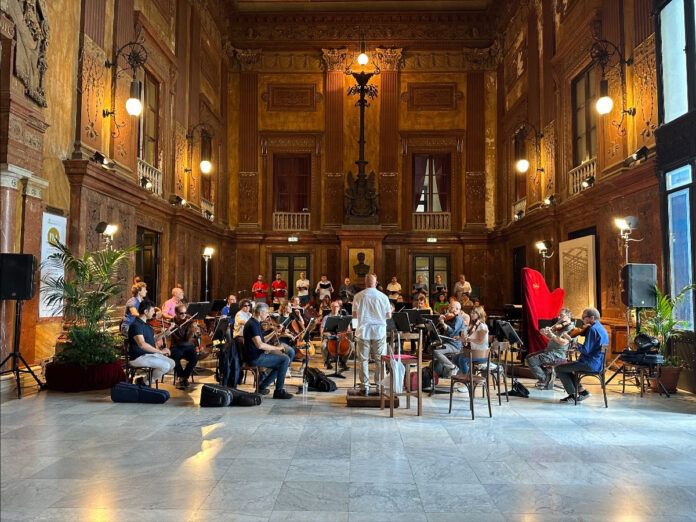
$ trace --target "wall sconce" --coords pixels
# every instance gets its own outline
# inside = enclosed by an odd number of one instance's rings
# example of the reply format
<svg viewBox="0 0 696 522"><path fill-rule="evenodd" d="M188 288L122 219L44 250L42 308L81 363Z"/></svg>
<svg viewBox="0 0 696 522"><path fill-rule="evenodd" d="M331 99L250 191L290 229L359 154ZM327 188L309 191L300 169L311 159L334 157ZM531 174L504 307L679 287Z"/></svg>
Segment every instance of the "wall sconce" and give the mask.
<svg viewBox="0 0 696 522"><path fill-rule="evenodd" d="M214 219L214 214L208 210L205 210L204 213L204 217L208 220L212 222Z"/></svg>
<svg viewBox="0 0 696 522"><path fill-rule="evenodd" d="M581 184L583 188L588 188L594 185L595 181L595 177L591 175L589 176L583 180Z"/></svg>
<svg viewBox="0 0 696 522"><path fill-rule="evenodd" d="M172 194L169 198L169 203L173 205L174 206L178 206L185 207L187 203L185 199L175 194Z"/></svg>
<svg viewBox="0 0 696 522"><path fill-rule="evenodd" d="M513 219L516 221L520 220L524 215L524 211L523 210L519 210L514 214Z"/></svg>
<svg viewBox="0 0 696 522"><path fill-rule="evenodd" d="M543 201L543 206L548 207L552 206L558 203L558 198L554 194L550 194L545 197Z"/></svg>
<svg viewBox="0 0 696 522"><path fill-rule="evenodd" d="M647 146L642 146L632 154L625 159L623 163L626 168L636 162L638 162L642 159L647 161L648 154L648 150Z"/></svg>
<svg viewBox="0 0 696 522"><path fill-rule="evenodd" d="M535 245L542 259L542 270L544 277L546 276L545 271L546 260L552 258L555 252L549 252L553 243L549 240L544 240L542 241L538 241Z"/></svg>
<svg viewBox="0 0 696 522"><path fill-rule="evenodd" d="M523 120L518 123L515 133L516 138L522 141L520 142L525 144L527 135L527 127L531 128L535 134L533 135L537 165L541 157L541 140L543 136L532 123L526 120ZM527 172L530 166L530 162L526 156L526 150L524 151L518 151L518 157L516 157L516 162L515 167L518 172L523 173ZM543 172L545 169L537 167L536 172Z"/></svg>
<svg viewBox="0 0 696 522"><path fill-rule="evenodd" d="M196 131L198 131L200 137L201 151L200 162L199 166L202 173L207 174L211 172L212 168L212 138L214 134L209 128L207 123L201 122L197 124L187 133L186 138L191 143L191 153L193 149ZM191 169L185 169L185 172L191 172Z"/></svg>
<svg viewBox="0 0 696 522"><path fill-rule="evenodd" d="M107 249L111 249L113 241L113 237L118 229L118 225L112 224L108 224L102 221L97 224L95 228L96 232L104 237Z"/></svg>
<svg viewBox="0 0 696 522"><path fill-rule="evenodd" d="M126 102L126 111L131 116L139 116L142 111L142 105L140 93L140 85L136 78L137 70L143 67L147 61L148 57L148 52L142 43L131 41L120 48L115 52L115 62L105 61L105 67L117 69L113 75L112 86L112 92L115 100L116 97L117 81L123 71L130 69L132 74L132 80L130 85L129 96ZM103 118L111 117L117 129L111 133L114 138L119 137L121 127L125 125L125 121L119 124L116 118L116 108L110 110L103 110ZM119 58L123 58L126 62L127 66L118 70L118 62Z"/></svg>
<svg viewBox="0 0 696 522"><path fill-rule="evenodd" d="M149 177L143 176L141 179L141 186L146 189L151 190L153 186L152 182Z"/></svg>
<svg viewBox="0 0 696 522"><path fill-rule="evenodd" d="M601 67L600 93L596 103L596 110L601 116L610 113L613 107L613 101L609 95L608 82L605 75L606 69L614 57L618 57L618 62L614 65L619 67L622 102L621 118L619 122L614 121L610 122L616 127L618 136L626 135L626 131L623 127L624 119L626 115L636 116L636 108L626 108L626 83L624 70L623 66L629 66L633 64L633 58L625 59L618 47L610 41L605 39L596 38L590 49L590 56L595 64L596 63Z"/></svg>
<svg viewBox="0 0 696 522"><path fill-rule="evenodd" d="M100 152L96 151L90 159L92 161L99 164L105 168L109 169L115 167L115 163L111 161Z"/></svg>

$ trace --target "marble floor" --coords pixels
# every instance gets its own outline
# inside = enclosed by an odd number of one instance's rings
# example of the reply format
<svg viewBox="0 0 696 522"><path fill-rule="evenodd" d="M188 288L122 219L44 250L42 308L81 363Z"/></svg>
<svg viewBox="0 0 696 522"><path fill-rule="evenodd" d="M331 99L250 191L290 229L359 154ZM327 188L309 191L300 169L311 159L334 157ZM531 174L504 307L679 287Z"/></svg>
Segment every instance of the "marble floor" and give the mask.
<svg viewBox="0 0 696 522"><path fill-rule="evenodd" d="M29 392L19 401L11 390L1 397L1 520L90 521L374 521L696 521L696 398L682 392L668 399L652 393L641 399L634 388L622 396L618 384L609 388L609 409L604 408L599 392L577 406L560 404L561 391L532 391L532 397L493 405L493 418L487 418L483 400L476 398L477 420L471 421L466 394L457 394L453 414L447 414L447 394L425 399L423 418L401 408L393 420L381 410L345 408L345 388L331 394L312 393L285 402L268 398L257 408L202 409L197 406L200 383L189 394L169 387L173 398L165 405L113 404L106 392L74 394ZM213 381L210 374L198 380Z"/></svg>

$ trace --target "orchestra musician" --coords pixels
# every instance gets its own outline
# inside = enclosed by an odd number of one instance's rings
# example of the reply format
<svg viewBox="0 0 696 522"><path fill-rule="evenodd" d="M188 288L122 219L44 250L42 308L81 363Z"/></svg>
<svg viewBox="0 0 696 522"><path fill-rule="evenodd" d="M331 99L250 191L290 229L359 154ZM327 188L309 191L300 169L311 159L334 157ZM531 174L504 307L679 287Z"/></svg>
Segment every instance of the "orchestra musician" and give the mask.
<svg viewBox="0 0 696 522"><path fill-rule="evenodd" d="M243 299L240 303L240 309L235 316L234 320L233 337L238 337L243 335L243 329L248 320L252 317L251 310L251 301L247 299Z"/></svg>
<svg viewBox="0 0 696 522"><path fill-rule="evenodd" d="M269 316L269 306L265 303L258 303L253 315L246 323L243 328L245 359L253 366L258 366L271 369L270 373L264 377L259 386L259 392L264 395L269 393L269 386L275 379L275 389L273 399L289 399L293 396L284 389L285 377L291 362L287 355L283 354L281 348L266 343L261 325Z"/></svg>
<svg viewBox="0 0 696 522"><path fill-rule="evenodd" d="M253 284L251 289L254 300L258 303L267 303L268 285L264 280L263 275L259 274L257 277L257 281Z"/></svg>
<svg viewBox="0 0 696 522"><path fill-rule="evenodd" d="M353 302L352 316L357 319L358 325L357 329L358 369L360 385L360 393L365 396L369 395L370 382L369 377L369 361L371 357L376 360L386 353L386 320L391 318L391 308L387 296L376 289L377 279L376 274L368 274L365 278L365 289L356 295Z"/></svg>
<svg viewBox="0 0 696 522"><path fill-rule="evenodd" d="M572 330L574 325L571 310L567 308L561 308L557 316L557 322L551 327L547 328L543 328L539 331L548 341L546 348L542 351L527 356L525 360L529 369L539 381L534 385L538 388L547 389L553 389L553 371L542 368L541 364L557 364L559 361L567 359L567 351L570 339L562 334L567 334Z"/></svg>
<svg viewBox="0 0 696 522"><path fill-rule="evenodd" d="M441 346L433 350L433 358L438 360L444 368L453 371L458 367L446 357L446 354L454 354L459 353L462 349L462 342L458 339L464 327L464 323L462 317L460 316L461 306L458 301L453 301L447 309L447 314L440 316L437 327L442 334L447 337Z"/></svg>
<svg viewBox="0 0 696 522"><path fill-rule="evenodd" d="M421 310L427 310L429 314L432 314L432 310L429 305L426 296L423 294L419 294L416 298L415 300L416 304L416 309Z"/></svg>
<svg viewBox="0 0 696 522"><path fill-rule="evenodd" d="M317 284L315 290L315 294L319 301L323 301L325 297L329 297L329 302L334 291L331 281L328 280L326 274L322 274L320 280Z"/></svg>
<svg viewBox="0 0 696 522"><path fill-rule="evenodd" d="M175 309L177 305L183 302L185 297L183 290L179 286L175 286L171 291L171 298L162 305L161 312L163 318L168 321L172 321L175 317L176 313Z"/></svg>
<svg viewBox="0 0 696 522"><path fill-rule="evenodd" d="M168 357L171 352L165 345L159 347L152 328L147 322L154 316L155 310L154 304L149 299L143 299L138 308L138 317L133 320L128 329L129 353L129 365L135 367L149 367L153 368L152 378L155 382L174 368L175 364L173 360ZM147 386L151 384L147 379L140 377L136 382ZM171 333L173 326L164 333Z"/></svg>
<svg viewBox="0 0 696 522"><path fill-rule="evenodd" d="M132 297L126 302L125 308L124 317L121 323L121 333L125 336L127 336L130 325L139 314L138 312L138 308L140 304L145 298L147 294L147 287L146 283L140 281L133 284L131 288Z"/></svg>
<svg viewBox="0 0 696 522"><path fill-rule="evenodd" d="M462 309L460 312L460 316L462 317L465 326L469 326L470 322L470 316ZM459 302L459 301L455 296L451 296L449 299L450 304L455 301Z"/></svg>
<svg viewBox="0 0 696 522"><path fill-rule="evenodd" d="M174 360L175 366L175 372L178 377L175 387L182 389L189 387L189 379L198 361L198 356L194 343L194 335L200 335L200 329L198 324L191 321L185 324L184 323L191 318L187 314L187 304L181 303L175 307L176 315L174 322L177 328L170 336L170 358ZM187 362L186 368L182 368L181 359L185 359Z"/></svg>
<svg viewBox="0 0 696 522"><path fill-rule="evenodd" d="M450 307L450 301L446 300L446 295L442 294L438 294L436 302L434 304L434 309L435 313L439 313L443 314L447 312Z"/></svg>
<svg viewBox="0 0 696 522"><path fill-rule="evenodd" d="M278 310L282 304L286 301L287 297L287 282L284 281L280 273L277 273L274 280L271 285L272 291L272 302L274 310Z"/></svg>
<svg viewBox="0 0 696 522"><path fill-rule="evenodd" d="M321 301L318 305L318 311L321 317L325 317L326 316L330 313L331 309L331 300L330 296L324 296Z"/></svg>
<svg viewBox="0 0 696 522"><path fill-rule="evenodd" d="M297 296L299 300L300 306L305 307L309 304L309 296L310 282L305 276L305 272L300 272L299 278L296 282L295 287L296 285Z"/></svg>
<svg viewBox="0 0 696 522"><path fill-rule="evenodd" d="M559 401L565 403L574 402L575 389L574 376L574 371L600 371L604 362L601 350L602 345L610 343L605 327L600 323L600 312L594 308L586 308L582 314L583 323L588 327L585 337L585 343L576 343L581 355L576 362L559 365L555 369L557 376L561 381L568 396ZM580 383L578 394L578 401L582 401L591 395Z"/></svg>
<svg viewBox="0 0 696 522"><path fill-rule="evenodd" d="M412 291L411 293L412 301L414 304L414 308L419 295L427 295L428 291L428 287L426 283L424 283L422 275L417 275L417 282L412 285Z"/></svg>
<svg viewBox="0 0 696 522"><path fill-rule="evenodd" d="M325 315L320 326L320 336L322 340L321 349L324 361L325 368L329 369L333 369L332 360L335 360L335 355L331 355L329 352L328 345L329 337L324 335L324 328L329 317L339 317L341 316L340 312L342 307L342 301L336 300L330 304L330 314ZM354 347L352 339L347 341L350 343L350 349L345 355L339 356L339 363L340 369L344 371L348 369L347 362L352 354ZM338 345L339 340L334 339ZM351 331L349 326L348 331L349 333Z"/></svg>
<svg viewBox="0 0 696 522"><path fill-rule="evenodd" d="M402 288L396 276L392 276L391 280L386 289L388 297L392 304L396 304L402 292Z"/></svg>
<svg viewBox="0 0 696 522"><path fill-rule="evenodd" d="M472 308L470 315L470 323L468 327L463 330L460 340L466 344L473 350L487 350L489 343L488 328L486 322L486 313L482 306ZM458 367L461 374L468 374L469 370L469 355L459 354L454 357L453 361ZM473 358L471 362L476 363L486 362L487 358ZM465 391L465 388L460 390Z"/></svg>
<svg viewBox="0 0 696 522"><path fill-rule="evenodd" d="M221 316L226 317L230 315L230 310L234 308L237 308L232 306L237 304L237 300L236 296L234 294L230 295L229 294L227 301L226 306L222 308L221 312Z"/></svg>

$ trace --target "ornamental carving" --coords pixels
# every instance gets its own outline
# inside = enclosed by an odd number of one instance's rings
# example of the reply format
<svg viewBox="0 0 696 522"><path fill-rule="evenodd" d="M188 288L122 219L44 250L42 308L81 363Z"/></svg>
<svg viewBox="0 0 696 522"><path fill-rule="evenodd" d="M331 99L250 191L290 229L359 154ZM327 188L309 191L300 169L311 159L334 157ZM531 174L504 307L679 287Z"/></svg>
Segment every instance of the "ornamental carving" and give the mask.
<svg viewBox="0 0 696 522"><path fill-rule="evenodd" d="M101 112L104 105L104 65L105 55L102 49L92 42L86 35L80 56L79 65L80 74L78 92L82 94L81 115L81 140L89 144L96 149L100 148L99 137L102 131L102 123L104 119Z"/></svg>
<svg viewBox="0 0 696 522"><path fill-rule="evenodd" d="M554 194L556 173L555 168L555 153L557 145L556 126L555 121L552 121L543 128L543 140L542 140L544 168L544 174L546 181L545 195L549 195Z"/></svg>
<svg viewBox="0 0 696 522"><path fill-rule="evenodd" d="M502 47L499 39L496 39L493 44L485 48L465 48L462 50L463 66L462 68L466 70L496 70L502 59Z"/></svg>
<svg viewBox="0 0 696 522"><path fill-rule="evenodd" d="M376 48L374 55L375 61L382 71L398 71L403 63L403 57L402 48Z"/></svg>
<svg viewBox="0 0 696 522"><path fill-rule="evenodd" d="M261 49L234 49L235 56L240 66L241 70L245 72L257 70L260 62L261 53Z"/></svg>
<svg viewBox="0 0 696 522"><path fill-rule="evenodd" d="M261 57L260 69L265 71L286 72L297 72L301 71L306 72L320 72L324 66L323 60L314 54L300 53L296 54L290 53L263 53Z"/></svg>
<svg viewBox="0 0 696 522"><path fill-rule="evenodd" d="M457 109L457 100L461 100L464 96L462 92L458 90L456 82L443 82L439 83L431 82L421 82L417 83L409 82L407 85L407 91L401 94L402 101L407 102L409 111L452 111Z"/></svg>
<svg viewBox="0 0 696 522"><path fill-rule="evenodd" d="M258 216L258 172L239 172L239 218L240 224L257 224Z"/></svg>
<svg viewBox="0 0 696 522"><path fill-rule="evenodd" d="M45 0L8 0L3 3L5 14L14 21L16 31L15 68L15 73L25 88L25 94L42 107L47 107L43 82L47 67L46 51L50 37L50 28L46 18L47 12Z"/></svg>
<svg viewBox="0 0 696 522"><path fill-rule="evenodd" d="M649 37L636 48L634 54L634 65L636 88L637 93L635 102L635 106L637 111L636 118L637 131L642 139L642 144L650 146L655 142L654 133L657 127L657 79L654 34L653 32Z"/></svg>
<svg viewBox="0 0 696 522"><path fill-rule="evenodd" d="M187 154L187 150L186 129L179 122L175 122L175 193L181 197L185 197L185 174Z"/></svg>
<svg viewBox="0 0 696 522"><path fill-rule="evenodd" d="M472 224L481 224L485 223L485 203L486 181L486 173L483 171L465 172L466 208L466 222Z"/></svg>
<svg viewBox="0 0 696 522"><path fill-rule="evenodd" d="M317 103L321 101L323 97L321 93L317 92L316 84L286 84L270 83L267 87L268 90L261 95L262 100L267 103L267 111L284 111L315 112L317 108Z"/></svg>
<svg viewBox="0 0 696 522"><path fill-rule="evenodd" d="M346 64L347 53L346 49L322 49L322 62L326 72L334 72L338 71L342 72L345 70L347 63Z"/></svg>

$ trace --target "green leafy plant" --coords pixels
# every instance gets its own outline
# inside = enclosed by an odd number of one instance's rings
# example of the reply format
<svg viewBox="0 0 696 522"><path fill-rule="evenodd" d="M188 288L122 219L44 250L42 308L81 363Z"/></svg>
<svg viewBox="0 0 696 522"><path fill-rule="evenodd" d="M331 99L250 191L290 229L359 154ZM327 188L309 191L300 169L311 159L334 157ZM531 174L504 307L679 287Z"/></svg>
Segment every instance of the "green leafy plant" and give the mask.
<svg viewBox="0 0 696 522"><path fill-rule="evenodd" d="M655 287L656 297L656 306L653 308L648 308L641 311L642 330L660 341L660 351L665 357L665 366L679 366L684 363L680 358L670 353L668 348L672 336L677 335L679 330L687 326L687 322L682 320L676 320L674 314L676 307L684 301L690 291L696 288L696 283L683 287L675 297L670 297L669 294L663 294L657 286Z"/></svg>
<svg viewBox="0 0 696 522"><path fill-rule="evenodd" d="M57 242L51 244L58 250L44 262L43 267L53 268L64 274L58 277L45 276L42 280L43 300L51 308L62 308L64 321L67 325L67 342L62 343L63 350L56 355L55 361L59 364L87 366L112 362L118 359L118 347L122 341L122 336L109 332L106 328L106 322L113 310L112 300L123 292L123 281L120 276L119 271L124 264L128 263L130 254L138 248L134 247L122 250L106 249L86 252L82 257L75 256L65 245Z"/></svg>

